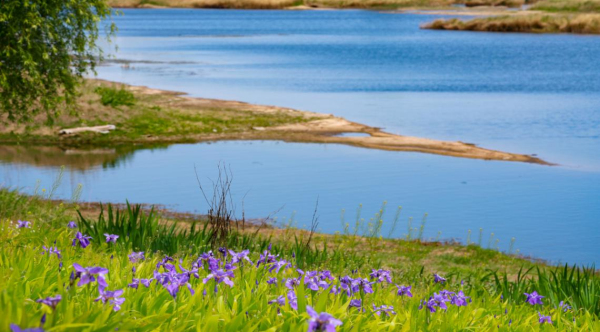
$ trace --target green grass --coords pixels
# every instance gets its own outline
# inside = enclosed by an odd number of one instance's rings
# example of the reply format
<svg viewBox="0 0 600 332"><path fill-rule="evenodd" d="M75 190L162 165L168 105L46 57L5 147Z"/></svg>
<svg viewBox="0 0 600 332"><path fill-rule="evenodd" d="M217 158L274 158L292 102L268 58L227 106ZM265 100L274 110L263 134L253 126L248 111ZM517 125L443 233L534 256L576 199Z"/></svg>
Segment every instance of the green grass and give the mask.
<svg viewBox="0 0 600 332"><path fill-rule="evenodd" d="M540 1L533 5L532 9L537 10L556 13L564 12L573 13L600 13L600 0L544 0Z"/></svg>
<svg viewBox="0 0 600 332"><path fill-rule="evenodd" d="M93 91L101 96L100 101L102 105L107 106L115 107L122 106L131 106L135 105L135 98L133 93L122 88L119 89L111 87L98 87Z"/></svg>
<svg viewBox="0 0 600 332"><path fill-rule="evenodd" d="M131 206L120 209L106 207L104 213L75 215L75 203L56 204L43 199L53 196L51 188L35 196L27 196L5 189L0 190L0 328L4 332L12 322L24 327L37 327L43 314L47 314L46 329L50 331L228 331L251 330L278 331L305 331L309 320L304 305L310 305L320 312L327 312L344 322L339 331L452 331L461 330L494 331L584 331L599 330L598 309L600 282L595 270L552 267L526 261L474 245L464 246L408 240L383 239L375 227L360 237L346 231L333 236L315 234L312 244L306 248L306 234L291 228L269 232L242 229L232 232L222 245L237 251L247 248L253 261L272 243L272 252L290 261L295 268L284 268L278 273L245 264L234 270L233 288L219 283L216 294L214 281L202 282L209 272L205 266L198 271L200 279L190 278L194 296L183 286L175 299L161 286L153 283L149 289L141 285L136 289L127 287L133 277L140 278L151 278L158 262L168 253L175 258L175 265L189 268L200 253L212 249L209 228L203 226L202 219L190 231L190 225L174 227L154 212ZM385 282L373 284L373 293L357 293L352 298L362 299L366 309L363 313L349 306L351 297L344 294L335 295L326 290L312 291L302 284L295 289L298 300L298 311L287 303L280 308L267 303L288 291L281 280L298 276L295 266L306 270L330 270L334 276L368 277L370 269L389 268L395 283L412 286L413 298L398 296L394 285ZM99 292L95 283L79 287L69 280L73 264L107 267L108 290L123 289L125 301L120 311L114 312L109 305L94 301ZM448 306L448 310L432 313L420 308L420 301L443 289L462 291L473 300L465 307ZM84 249L70 246L76 230L65 227L69 220L76 220L80 231L94 237L90 246ZM544 307L526 304L522 293L535 290L544 295ZM394 306L396 314L390 316L373 314L370 304ZM490 260L498 261L504 257L508 272L485 269L482 264ZM34 301L58 294L63 298L55 310ZM56 245L62 252L62 258L40 254L42 245ZM127 257L133 250L146 251L146 261L132 264ZM430 265L449 279L445 285L432 283ZM116 244L105 244L103 232L121 235ZM553 324L539 324L538 312L552 317ZM17 219L32 221L32 229L15 227ZM555 306L564 300L574 308L566 313ZM273 277L279 280L278 285L269 285L265 281ZM411 257L412 261L403 260L397 257ZM439 265L441 261L448 261L447 266ZM526 266L519 272L519 265Z"/></svg>

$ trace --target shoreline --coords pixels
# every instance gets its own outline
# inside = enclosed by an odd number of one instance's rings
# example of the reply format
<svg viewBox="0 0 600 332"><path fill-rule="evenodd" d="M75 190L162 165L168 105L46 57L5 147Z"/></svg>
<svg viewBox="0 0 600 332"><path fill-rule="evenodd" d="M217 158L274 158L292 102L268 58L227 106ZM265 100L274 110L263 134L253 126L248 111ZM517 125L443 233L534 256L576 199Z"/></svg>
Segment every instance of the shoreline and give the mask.
<svg viewBox="0 0 600 332"><path fill-rule="evenodd" d="M313 143L340 144L373 149L404 152L417 152L463 158L531 163L550 166L555 165L532 155L519 154L482 148L474 144L457 141L446 141L388 133L378 128L355 122L330 114L326 114L281 107L250 104L244 102L192 97L182 93L93 79L87 81L101 85L118 85L141 97L152 98L152 103L157 106L170 105L185 107L188 115L192 116L207 107L219 110L235 110L234 119L245 115L272 116L281 116L293 120L266 127L256 126L246 127L237 131L204 132L200 133L164 135L142 134L135 137L125 136L117 136L113 133L91 136L87 135L57 136L57 128L46 128L41 135L26 137L4 135L0 135L0 143L24 143L55 146L99 146L108 147L121 144L165 144L205 142L227 140L270 140L299 143ZM340 136L342 135L363 135L359 137ZM148 120L154 121L151 115ZM107 121L103 124L113 124Z"/></svg>

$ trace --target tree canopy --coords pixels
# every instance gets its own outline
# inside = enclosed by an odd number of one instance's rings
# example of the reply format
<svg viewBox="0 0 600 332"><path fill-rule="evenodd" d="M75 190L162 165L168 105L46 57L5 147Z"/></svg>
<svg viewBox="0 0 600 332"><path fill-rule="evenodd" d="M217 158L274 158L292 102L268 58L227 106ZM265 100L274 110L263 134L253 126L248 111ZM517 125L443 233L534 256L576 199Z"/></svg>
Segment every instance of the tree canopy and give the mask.
<svg viewBox="0 0 600 332"><path fill-rule="evenodd" d="M0 0L0 122L27 122L37 115L45 113L50 122L62 112L73 112L79 83L86 72L94 69L103 54L97 43L100 29L106 30L107 38L114 34L115 28L114 24L101 25L101 20L111 17L111 9L104 0Z"/></svg>

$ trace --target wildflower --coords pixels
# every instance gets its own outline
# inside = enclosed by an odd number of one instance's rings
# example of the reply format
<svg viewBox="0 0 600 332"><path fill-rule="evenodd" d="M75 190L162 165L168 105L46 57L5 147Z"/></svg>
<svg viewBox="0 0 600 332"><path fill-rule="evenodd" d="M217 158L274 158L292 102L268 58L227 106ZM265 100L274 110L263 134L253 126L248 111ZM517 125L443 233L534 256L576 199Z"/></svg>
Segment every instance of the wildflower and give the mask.
<svg viewBox="0 0 600 332"><path fill-rule="evenodd" d="M527 302L532 305L534 305L538 304L543 305L542 298L544 298L545 297L540 295L535 291L534 290L531 294L525 293L523 294L527 296L526 302Z"/></svg>
<svg viewBox="0 0 600 332"><path fill-rule="evenodd" d="M278 283L278 279L276 277L272 277L274 278L271 278L267 280L267 284L274 285L276 285Z"/></svg>
<svg viewBox="0 0 600 332"><path fill-rule="evenodd" d="M458 306L467 306L467 299L470 297L465 296L463 292L464 291L460 291L454 295L451 299L451 304Z"/></svg>
<svg viewBox="0 0 600 332"><path fill-rule="evenodd" d="M54 310L60 301L61 301L62 297L59 293L58 295L45 298L36 300L36 302L44 304L50 307Z"/></svg>
<svg viewBox="0 0 600 332"><path fill-rule="evenodd" d="M81 248L86 248L88 245L89 247L90 242L89 240L93 238L91 237L86 235L82 235L82 233L81 232L77 232L77 233L74 239L73 238L72 246L77 246L78 243Z"/></svg>
<svg viewBox="0 0 600 332"><path fill-rule="evenodd" d="M326 270L321 272L320 271L319 276L320 280L325 281L325 280L329 280L331 281L335 280L335 279L329 270Z"/></svg>
<svg viewBox="0 0 600 332"><path fill-rule="evenodd" d="M125 302L125 298L119 297L123 294L123 290L108 291L103 288L105 287L99 287L100 296L94 300L96 302L100 300L104 303L109 302L112 306L113 304L113 309L114 311L118 311L121 309L121 305Z"/></svg>
<svg viewBox="0 0 600 332"><path fill-rule="evenodd" d="M349 307L354 307L359 309L360 311L362 307L362 300L360 299L354 299L350 301Z"/></svg>
<svg viewBox="0 0 600 332"><path fill-rule="evenodd" d="M291 266L291 263L283 259L281 260L276 262L270 267L269 272L271 272L276 269L276 273L280 273L279 272L282 267Z"/></svg>
<svg viewBox="0 0 600 332"><path fill-rule="evenodd" d="M373 293L373 290L371 286L373 284L366 279L364 279L358 278L353 280L352 287L353 287L352 291L355 293L359 292L361 287L365 294L366 293Z"/></svg>
<svg viewBox="0 0 600 332"><path fill-rule="evenodd" d="M257 262L256 268L260 266L260 264L267 264L274 263L277 259L278 255L274 255L270 254L270 248L269 250L265 250L260 256L259 260Z"/></svg>
<svg viewBox="0 0 600 332"><path fill-rule="evenodd" d="M44 246L42 247L43 249L42 254L46 254L47 253L49 255L56 254L59 259L61 259L62 258L61 251L56 248L58 247L48 247Z"/></svg>
<svg viewBox="0 0 600 332"><path fill-rule="evenodd" d="M351 277L347 276L340 278L340 288L346 291L346 292L348 296L352 295L353 291L353 286L352 288L353 280Z"/></svg>
<svg viewBox="0 0 600 332"><path fill-rule="evenodd" d="M113 242L111 243L116 243L116 242L119 237L120 236L112 234L104 233L104 235L106 238L106 243Z"/></svg>
<svg viewBox="0 0 600 332"><path fill-rule="evenodd" d="M31 222L27 221L23 221L19 220L17 222L17 228L31 228Z"/></svg>
<svg viewBox="0 0 600 332"><path fill-rule="evenodd" d="M412 286L399 286L397 285L398 290L397 295L402 296L413 297L411 290Z"/></svg>
<svg viewBox="0 0 600 332"><path fill-rule="evenodd" d="M296 310L298 309L297 302L297 297L294 291L295 290L289 290L287 294L288 302L293 309Z"/></svg>
<svg viewBox="0 0 600 332"><path fill-rule="evenodd" d="M74 221L70 221L67 225L68 228L73 229L77 228L78 227L76 223Z"/></svg>
<svg viewBox="0 0 600 332"><path fill-rule="evenodd" d="M132 252L128 257L130 261L130 262L135 263L145 260L145 257L144 252L140 251L141 252Z"/></svg>
<svg viewBox="0 0 600 332"><path fill-rule="evenodd" d="M377 270L373 269L371 275L370 273L370 278L375 280L380 283L381 282L386 281L389 283L393 282L392 281L390 271L381 269Z"/></svg>
<svg viewBox="0 0 600 332"><path fill-rule="evenodd" d="M268 304L271 304L276 303L280 306L281 306L285 305L286 301L284 296L278 296L277 298L268 302Z"/></svg>
<svg viewBox="0 0 600 332"><path fill-rule="evenodd" d="M77 263L73 263L73 266L77 274L71 276L73 280L80 278L78 285L80 287L96 280L96 275L98 280L98 284L102 287L106 287L107 285L103 275L108 273L108 269L99 267L90 267L84 268Z"/></svg>
<svg viewBox="0 0 600 332"><path fill-rule="evenodd" d="M552 324L551 316L545 316L538 312L539 319L539 323L541 324L546 323Z"/></svg>
<svg viewBox="0 0 600 332"><path fill-rule="evenodd" d="M424 304L431 313L436 312L438 308L446 310L448 306L444 303L448 301L446 297L441 294L435 293L434 293L432 297L431 297L427 300L422 302L419 308L420 309L422 309Z"/></svg>
<svg viewBox="0 0 600 332"><path fill-rule="evenodd" d="M223 282L233 288L234 282L229 278L233 278L234 276L233 272L220 270L217 270L207 276L202 282L206 284L210 279L214 279L217 284Z"/></svg>
<svg viewBox="0 0 600 332"><path fill-rule="evenodd" d="M310 306L307 305L306 310L310 317L311 317L309 321L308 332L315 331L327 331L329 332L336 331L336 327L344 324L340 320L336 319L331 315L327 313L323 312L319 314Z"/></svg>
<svg viewBox="0 0 600 332"><path fill-rule="evenodd" d="M442 284L446 282L447 281L446 278L443 277L437 274L434 274L434 282L437 283L442 283Z"/></svg>
<svg viewBox="0 0 600 332"><path fill-rule="evenodd" d="M293 290L296 286L300 285L300 281L299 278L289 278L285 281L285 285L288 289Z"/></svg>
<svg viewBox="0 0 600 332"><path fill-rule="evenodd" d="M379 307L375 306L375 304L372 304L373 310L375 314L380 315L381 313L382 312L388 315L389 316L391 316L391 314L396 314L396 313L393 306L382 305Z"/></svg>
<svg viewBox="0 0 600 332"><path fill-rule="evenodd" d="M566 303L567 302L561 301L559 304L559 308L563 309L563 312L566 312L572 309L573 308Z"/></svg>
<svg viewBox="0 0 600 332"><path fill-rule="evenodd" d="M232 260L231 263L234 264L235 264L244 260L248 261L252 266L253 264L253 262L249 259L248 254L249 256L249 250L244 250L238 253L234 252L233 250L229 250L229 254L232 256Z"/></svg>

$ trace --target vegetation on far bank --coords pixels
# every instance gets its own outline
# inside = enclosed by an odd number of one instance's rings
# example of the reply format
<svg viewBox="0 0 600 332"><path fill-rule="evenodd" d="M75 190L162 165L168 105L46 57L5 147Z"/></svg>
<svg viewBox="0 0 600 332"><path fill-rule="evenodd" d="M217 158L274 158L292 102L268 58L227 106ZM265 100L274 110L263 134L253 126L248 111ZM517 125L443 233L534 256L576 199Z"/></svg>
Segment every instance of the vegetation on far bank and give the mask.
<svg viewBox="0 0 600 332"><path fill-rule="evenodd" d="M261 330L322 331L329 324L336 324L327 331L465 330L503 330L584 331L600 329L600 279L593 269L547 266L472 245L464 246L411 239L387 239L375 230L357 234L347 230L335 235L324 235L292 228L276 229L241 225L215 203L207 216L193 222L176 216L162 217L135 206L106 210L101 215L96 206L86 209L72 202L59 204L34 196L27 196L0 188L0 293L0 329L40 327L54 331L164 330L175 331L198 330ZM336 318L315 318L312 308Z"/></svg>
<svg viewBox="0 0 600 332"><path fill-rule="evenodd" d="M567 14L558 15L548 14L535 14L533 15L510 15L471 19L466 21L459 19L440 19L428 24L424 25L423 28L441 30L481 31L494 32L514 32L537 33L565 33L588 34L600 34L600 14L581 14L577 15Z"/></svg>

